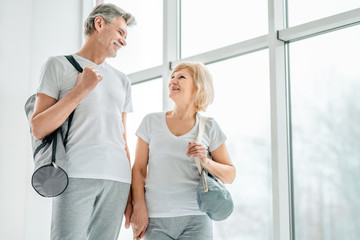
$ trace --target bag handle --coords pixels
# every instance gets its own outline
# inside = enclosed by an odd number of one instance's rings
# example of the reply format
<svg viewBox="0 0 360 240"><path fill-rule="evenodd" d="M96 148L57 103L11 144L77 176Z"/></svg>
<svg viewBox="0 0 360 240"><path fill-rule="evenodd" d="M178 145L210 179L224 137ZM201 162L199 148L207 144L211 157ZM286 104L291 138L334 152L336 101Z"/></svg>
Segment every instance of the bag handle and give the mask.
<svg viewBox="0 0 360 240"><path fill-rule="evenodd" d="M81 73L83 72L83 68L80 65L75 59L72 55L68 55L64 57L74 66L74 67L77 71ZM68 122L68 124L67 131L64 138L64 145L66 148L66 146L68 139L69 130L72 122L75 110L69 115Z"/></svg>
<svg viewBox="0 0 360 240"><path fill-rule="evenodd" d="M199 172L202 178L204 188L204 192L208 192L208 188L207 183L205 176L205 170L208 171L209 171L204 165L200 159L201 158L195 157L195 162ZM202 138L204 133L205 126L207 121L207 117L203 116L200 116L199 128L199 132L196 141L196 143L201 143Z"/></svg>
<svg viewBox="0 0 360 240"><path fill-rule="evenodd" d="M199 130L197 138L195 142L197 143L201 143L202 138L204 133L205 126L207 121L207 117L203 116L200 116L199 126ZM202 162L201 162L200 158L196 157L195 158L196 165L200 174L201 174L203 166Z"/></svg>

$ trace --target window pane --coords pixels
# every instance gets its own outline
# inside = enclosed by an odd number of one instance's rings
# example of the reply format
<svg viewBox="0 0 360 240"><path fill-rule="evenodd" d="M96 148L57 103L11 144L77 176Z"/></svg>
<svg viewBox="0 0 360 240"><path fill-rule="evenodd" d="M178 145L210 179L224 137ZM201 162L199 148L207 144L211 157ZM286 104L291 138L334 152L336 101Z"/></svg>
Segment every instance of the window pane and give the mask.
<svg viewBox="0 0 360 240"><path fill-rule="evenodd" d="M128 141L132 162L134 161L135 153L135 149L137 138L135 134L143 118L147 114L153 112L162 112L162 86L162 77L157 79L133 85L132 88L132 92L133 108L134 112L128 114L127 121L127 135Z"/></svg>
<svg viewBox="0 0 360 240"><path fill-rule="evenodd" d="M245 40L267 34L268 30L268 25L267 0L262 0L245 1L231 0L224 1L218 0L181 0L181 56L186 57L211 50Z"/></svg>
<svg viewBox="0 0 360 240"><path fill-rule="evenodd" d="M343 12L351 10L360 7L360 0L324 0L320 1L306 0L288 0L288 12L289 26L293 26L316 20L322 18L337 14Z"/></svg>
<svg viewBox="0 0 360 240"><path fill-rule="evenodd" d="M135 159L135 150L137 139L135 133L146 114L153 112L162 112L162 79L160 78L158 79L152 80L142 83L137 84L132 86L132 100L134 113L127 113L127 140L131 158L132 165ZM125 229L125 220L124 218L118 240L127 239L133 239L132 231L130 227L130 229Z"/></svg>
<svg viewBox="0 0 360 240"><path fill-rule="evenodd" d="M227 186L231 193L234 201L235 207L234 211L230 218L222 222L214 222L214 239L231 240L243 239L252 240L261 240L272 239L272 210L270 143L270 97L268 52L267 50L209 65L207 65L214 78L215 98L214 103L210 105L206 114L215 118L227 137L226 144L233 162L237 170L237 176L234 182Z"/></svg>
<svg viewBox="0 0 360 240"><path fill-rule="evenodd" d="M160 65L162 64L163 38L163 9L162 5L163 1L158 1L138 0L134 1L128 0L107 0L106 3L113 3L134 15L136 19L137 23L134 27L128 27L127 46L120 49L116 58L108 60L111 64L127 74Z"/></svg>
<svg viewBox="0 0 360 240"><path fill-rule="evenodd" d="M320 240L338 240L343 239L352 240L359 239L360 233L360 149L359 145L360 135L360 105L359 101L360 85L360 70L359 66L360 58L360 26L357 26L306 40L297 42L290 45L291 102L292 114L294 194L295 210L295 232L297 240L315 239Z"/></svg>

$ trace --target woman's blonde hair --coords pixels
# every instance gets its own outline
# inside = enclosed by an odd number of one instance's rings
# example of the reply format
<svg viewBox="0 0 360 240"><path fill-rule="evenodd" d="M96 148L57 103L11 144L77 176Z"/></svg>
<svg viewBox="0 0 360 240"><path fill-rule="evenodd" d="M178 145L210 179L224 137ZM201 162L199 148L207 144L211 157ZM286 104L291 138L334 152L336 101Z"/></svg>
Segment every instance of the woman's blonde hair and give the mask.
<svg viewBox="0 0 360 240"><path fill-rule="evenodd" d="M197 62L182 62L175 67L172 72L171 75L175 72L184 69L188 69L192 77L196 87L197 87L197 91L196 96L195 105L198 109L198 111L205 111L209 105L213 102L214 97L214 93L213 82L212 77L210 73L203 63Z"/></svg>

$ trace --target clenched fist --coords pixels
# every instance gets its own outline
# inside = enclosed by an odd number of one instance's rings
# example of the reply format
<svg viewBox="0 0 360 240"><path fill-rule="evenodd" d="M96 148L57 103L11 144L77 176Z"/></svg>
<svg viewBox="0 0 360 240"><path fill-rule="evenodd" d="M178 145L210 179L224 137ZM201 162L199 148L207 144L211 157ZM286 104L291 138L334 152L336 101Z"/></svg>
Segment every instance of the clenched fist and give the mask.
<svg viewBox="0 0 360 240"><path fill-rule="evenodd" d="M78 75L77 79L77 83L76 87L80 88L83 91L89 92L92 91L103 78L102 76L98 74L98 70L93 66L86 66L83 70L83 72Z"/></svg>

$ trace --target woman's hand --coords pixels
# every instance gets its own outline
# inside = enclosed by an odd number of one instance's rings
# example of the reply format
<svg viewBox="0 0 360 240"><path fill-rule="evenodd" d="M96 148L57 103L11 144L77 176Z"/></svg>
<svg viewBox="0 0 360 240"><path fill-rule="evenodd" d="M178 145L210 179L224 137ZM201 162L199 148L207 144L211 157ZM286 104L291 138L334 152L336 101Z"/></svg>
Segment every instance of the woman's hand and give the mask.
<svg viewBox="0 0 360 240"><path fill-rule="evenodd" d="M212 159L207 158L207 149L201 144L193 142L189 142L187 156L190 157L199 157L204 165L203 167L213 175L221 180L225 183L232 183L236 175L236 170L231 160L226 148L225 143L222 144L216 149L211 152Z"/></svg>
<svg viewBox="0 0 360 240"><path fill-rule="evenodd" d="M143 238L149 222L148 214L147 212L146 205L144 204L140 205L142 206L134 205L132 214L130 220L131 225L133 232L133 239L136 240Z"/></svg>
<svg viewBox="0 0 360 240"><path fill-rule="evenodd" d="M189 157L196 157L200 158L200 160L204 163L202 164L206 164L209 160L207 157L207 150L203 144L194 142L189 142L188 147L187 146L188 151L186 155Z"/></svg>

